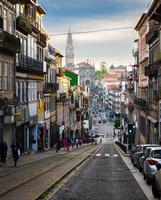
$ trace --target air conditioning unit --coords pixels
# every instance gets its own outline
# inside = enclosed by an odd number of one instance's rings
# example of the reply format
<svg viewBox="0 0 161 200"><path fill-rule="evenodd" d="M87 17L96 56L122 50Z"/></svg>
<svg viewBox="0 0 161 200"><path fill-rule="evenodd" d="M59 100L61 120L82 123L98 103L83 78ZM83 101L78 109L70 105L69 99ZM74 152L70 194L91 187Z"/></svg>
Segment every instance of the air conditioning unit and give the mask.
<svg viewBox="0 0 161 200"><path fill-rule="evenodd" d="M7 106L7 107L5 111L5 115L13 115L15 112L15 106L14 105L11 105Z"/></svg>

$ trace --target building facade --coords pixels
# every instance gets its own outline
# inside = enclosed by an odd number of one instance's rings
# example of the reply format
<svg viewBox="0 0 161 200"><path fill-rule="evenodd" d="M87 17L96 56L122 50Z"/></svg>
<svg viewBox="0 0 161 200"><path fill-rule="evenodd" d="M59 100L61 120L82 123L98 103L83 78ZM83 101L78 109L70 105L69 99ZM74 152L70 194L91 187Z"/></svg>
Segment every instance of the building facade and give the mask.
<svg viewBox="0 0 161 200"><path fill-rule="evenodd" d="M2 0L0 3L0 141L1 143L3 139L9 146L9 152L11 152L10 147L11 142L15 139L15 122L14 124L16 110L15 112L16 99L14 94L15 88L15 65L16 53L20 53L20 41L16 36L15 31L14 20L16 16L15 15L15 10L14 6L13 1L6 0Z"/></svg>

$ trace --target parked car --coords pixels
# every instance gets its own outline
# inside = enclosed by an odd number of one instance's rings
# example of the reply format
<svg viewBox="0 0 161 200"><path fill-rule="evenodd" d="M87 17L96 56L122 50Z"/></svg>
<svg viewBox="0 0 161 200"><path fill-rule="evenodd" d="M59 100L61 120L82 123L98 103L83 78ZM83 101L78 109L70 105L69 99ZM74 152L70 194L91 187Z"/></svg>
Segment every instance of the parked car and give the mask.
<svg viewBox="0 0 161 200"><path fill-rule="evenodd" d="M154 144L150 144L149 146L145 146L143 147L143 151L142 155L139 159L138 168L141 173L142 171L144 175L143 169L143 165L147 155L148 155L148 153L152 147L156 147L160 145Z"/></svg>
<svg viewBox="0 0 161 200"><path fill-rule="evenodd" d="M157 164L156 166L157 170L152 181L152 192L155 198L160 198L161 196L161 164Z"/></svg>
<svg viewBox="0 0 161 200"><path fill-rule="evenodd" d="M147 184L150 184L151 182L154 177L154 176L157 171L156 165L160 163L161 165L161 147L154 147L150 148L150 149L146 158L144 162L144 175L146 179Z"/></svg>
<svg viewBox="0 0 161 200"><path fill-rule="evenodd" d="M133 164L135 167L139 167L139 160L142 155L143 155L143 151L144 147L149 146L151 145L149 144L140 144L142 145L138 145L136 148L136 152L134 154L133 160Z"/></svg>
<svg viewBox="0 0 161 200"><path fill-rule="evenodd" d="M131 163L135 162L134 161L134 154L136 153L137 147L140 145L136 145L138 146L133 147L130 152Z"/></svg>

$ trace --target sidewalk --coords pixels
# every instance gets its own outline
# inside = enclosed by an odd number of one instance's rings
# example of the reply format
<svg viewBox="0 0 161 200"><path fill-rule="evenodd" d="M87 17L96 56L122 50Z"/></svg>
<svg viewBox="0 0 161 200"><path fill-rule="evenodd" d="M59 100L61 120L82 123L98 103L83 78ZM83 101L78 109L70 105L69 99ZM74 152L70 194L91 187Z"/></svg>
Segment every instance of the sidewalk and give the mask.
<svg viewBox="0 0 161 200"><path fill-rule="evenodd" d="M19 159L17 163L17 166L20 166L31 163L42 160L47 158L52 157L55 155L60 154L64 154L68 152L63 149L65 148L61 148L57 153L56 150L56 149L46 151L42 152L33 153L29 154L22 154ZM6 166L4 167L0 167L0 173L8 168L12 168L14 164L12 156L11 156L7 159ZM76 149L76 147L72 148L74 149L70 148L70 149L69 153L70 152ZM81 148L87 145L90 145L88 144L84 144L81 146L78 147Z"/></svg>
<svg viewBox="0 0 161 200"><path fill-rule="evenodd" d="M33 200L37 198L44 192L54 184L56 184L59 180L78 166L85 160L94 152L100 147L97 145L85 144L78 148L71 149L70 152L66 152L63 150L57 153L54 151L50 151L33 155L25 155L20 158L17 168L13 167L13 161L9 160L5 168L0 168L0 200Z"/></svg>

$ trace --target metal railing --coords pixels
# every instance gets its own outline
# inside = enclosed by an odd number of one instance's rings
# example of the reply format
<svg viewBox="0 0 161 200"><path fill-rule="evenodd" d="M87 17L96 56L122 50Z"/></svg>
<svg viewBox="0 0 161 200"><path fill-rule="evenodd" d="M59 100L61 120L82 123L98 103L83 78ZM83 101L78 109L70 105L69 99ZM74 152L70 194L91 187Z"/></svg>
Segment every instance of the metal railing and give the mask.
<svg viewBox="0 0 161 200"><path fill-rule="evenodd" d="M21 54L18 56L18 63L17 67L23 69L27 70L32 71L42 72L43 74L43 62L41 62L37 60Z"/></svg>

